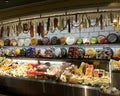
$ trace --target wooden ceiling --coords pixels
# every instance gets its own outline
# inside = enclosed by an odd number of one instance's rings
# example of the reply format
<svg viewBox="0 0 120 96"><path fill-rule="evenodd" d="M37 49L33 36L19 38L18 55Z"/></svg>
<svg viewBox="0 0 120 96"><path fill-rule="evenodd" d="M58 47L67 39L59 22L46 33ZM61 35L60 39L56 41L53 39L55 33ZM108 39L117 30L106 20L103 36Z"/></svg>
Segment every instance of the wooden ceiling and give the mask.
<svg viewBox="0 0 120 96"><path fill-rule="evenodd" d="M5 2L4 0L0 0L0 20L16 17L18 17L31 14L35 14L45 12L47 12L61 10L67 9L80 8L89 8L96 7L94 8L101 7L106 6L106 7L110 5L112 3L117 3L117 7L120 7L120 0L9 0L9 2Z"/></svg>

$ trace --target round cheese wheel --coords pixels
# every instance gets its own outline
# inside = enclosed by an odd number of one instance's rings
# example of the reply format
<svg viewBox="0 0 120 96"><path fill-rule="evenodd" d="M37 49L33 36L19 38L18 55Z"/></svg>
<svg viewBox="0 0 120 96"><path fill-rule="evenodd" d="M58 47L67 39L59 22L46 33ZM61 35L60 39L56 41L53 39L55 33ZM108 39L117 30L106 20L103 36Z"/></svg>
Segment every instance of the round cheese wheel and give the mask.
<svg viewBox="0 0 120 96"><path fill-rule="evenodd" d="M38 43L38 39L36 38L31 38L30 45L32 46L36 46Z"/></svg>
<svg viewBox="0 0 120 96"><path fill-rule="evenodd" d="M116 43L118 39L118 38L117 34L113 33L112 33L108 35L107 38L110 43Z"/></svg>
<svg viewBox="0 0 120 96"><path fill-rule="evenodd" d="M61 48L61 57L63 57L67 56L67 49L65 48Z"/></svg>
<svg viewBox="0 0 120 96"><path fill-rule="evenodd" d="M79 57L82 58L83 58L84 54L85 56L85 52L84 48L78 48Z"/></svg>
<svg viewBox="0 0 120 96"><path fill-rule="evenodd" d="M66 37L65 36L61 36L60 39L60 45L65 45L66 43Z"/></svg>
<svg viewBox="0 0 120 96"><path fill-rule="evenodd" d="M29 46L30 44L30 39L28 38L26 38L24 42L25 47L26 46Z"/></svg>
<svg viewBox="0 0 120 96"><path fill-rule="evenodd" d="M82 38L78 38L76 42L77 45L78 43L78 45L83 43L83 39Z"/></svg>
<svg viewBox="0 0 120 96"><path fill-rule="evenodd" d="M24 39L19 39L18 42L18 46L24 46L24 41L25 43Z"/></svg>
<svg viewBox="0 0 120 96"><path fill-rule="evenodd" d="M120 48L116 48L115 53L115 54L119 59L120 57Z"/></svg>
<svg viewBox="0 0 120 96"><path fill-rule="evenodd" d="M69 45L73 45L76 41L75 37L71 35L72 36L68 36L66 40L66 44Z"/></svg>
<svg viewBox="0 0 120 96"><path fill-rule="evenodd" d="M52 45L56 45L58 42L58 38L55 36L54 35L51 39L51 43Z"/></svg>
<svg viewBox="0 0 120 96"><path fill-rule="evenodd" d="M96 44L97 42L97 38L95 37L91 37L90 40L90 44Z"/></svg>
<svg viewBox="0 0 120 96"><path fill-rule="evenodd" d="M5 47L6 46L9 46L10 44L10 40L8 39L7 38L4 42Z"/></svg>
<svg viewBox="0 0 120 96"><path fill-rule="evenodd" d="M44 37L42 40L43 45L48 45L49 41L50 41L48 37Z"/></svg>
<svg viewBox="0 0 120 96"><path fill-rule="evenodd" d="M18 44L17 40L13 39L10 41L10 46L17 46Z"/></svg>
<svg viewBox="0 0 120 96"><path fill-rule="evenodd" d="M96 50L93 48L86 48L85 53L86 56L88 56L88 58L94 58L96 55Z"/></svg>
<svg viewBox="0 0 120 96"><path fill-rule="evenodd" d="M0 46L4 46L4 41L2 40L0 40Z"/></svg>
<svg viewBox="0 0 120 96"><path fill-rule="evenodd" d="M107 40L105 36L103 35L99 35L97 38L98 43L100 44L104 44L106 41Z"/></svg>

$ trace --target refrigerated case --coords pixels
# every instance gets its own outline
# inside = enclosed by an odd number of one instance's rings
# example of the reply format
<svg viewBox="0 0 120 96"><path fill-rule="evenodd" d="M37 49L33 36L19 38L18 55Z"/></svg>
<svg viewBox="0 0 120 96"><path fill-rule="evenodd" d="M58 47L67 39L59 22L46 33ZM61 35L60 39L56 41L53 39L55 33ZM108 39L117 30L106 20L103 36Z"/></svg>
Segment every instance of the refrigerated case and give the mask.
<svg viewBox="0 0 120 96"><path fill-rule="evenodd" d="M27 16L26 18L21 18L17 19L14 21L4 22L4 26L6 29L13 28L18 24L21 24L21 29L27 23L30 25L30 21L34 23L36 29L36 24L43 23L47 24L50 25L52 31L48 30L49 32L46 33L44 39L43 38L44 36L36 32L37 30L34 31L35 35L32 41L37 41L32 43L31 45L30 41L32 37L29 31L24 30L24 28L22 29L20 34L19 35L16 33L17 29L13 29L15 34L9 33L9 35L7 34L9 30L5 31L4 30L5 34L3 36L3 40L9 39L11 43L9 45L3 46L1 48L1 53L3 52L4 53L0 55L13 60L18 59L19 62L23 62L24 59L26 61L30 63L32 62L29 60L35 60L35 62L39 63L43 61L46 62L65 62L77 65L78 68L81 64L81 62L84 62L94 66L94 68L98 69L102 69L109 72L109 60L112 58L118 59L118 53L116 57L116 49L119 48L120 36L119 32L115 32L120 30L113 29L118 27L116 27L116 22L112 23L111 22L111 17L110 19L111 14L115 16L115 20L116 18L118 19L119 14L119 10L115 11L109 11L111 10L103 11L97 11L83 12L77 13L80 11L79 10L72 12L69 9L66 13L66 9L65 12L60 12L53 14L44 14L39 18L37 14L36 18ZM69 82L62 82L58 80L47 80L36 78L13 76L7 74L0 76L0 80L1 90L2 90L9 94L18 95L28 95L33 96L37 95L42 96L93 96L99 96L99 90L100 86L96 85L86 84L73 84ZM67 40L61 44L57 43L51 43L52 37L55 37L54 36L58 37L58 41L61 36L66 36ZM60 26L59 26L58 22L61 18L60 17L64 20L65 28L59 31L57 27L62 27ZM43 51L42 55L36 55L36 48L38 52L38 50L42 50ZM64 48L68 51L64 51L65 56L60 53L59 53L62 48ZM19 49L18 53L22 50L21 55L16 53L16 49ZM81 48L83 53L78 53L78 48ZM39 40L38 39L41 41L40 44L38 45L35 43ZM53 20L57 22L57 26L53 24ZM81 42L77 42L76 44L77 39L84 40ZM43 42L46 37L49 42ZM52 57L50 54L46 54L46 49L47 53L52 52ZM28 42L24 43L26 39L29 39ZM51 22L48 23L48 22L50 16ZM44 30L46 31L46 27L47 25L44 25L45 29ZM49 49L53 50L48 52L48 51ZM20 40L23 41L19 44ZM24 51L23 49L27 50L28 51ZM11 27L12 23L14 25ZM98 41L96 42L96 37ZM93 42L89 41L91 40L95 42ZM100 53L101 54L96 54L96 53ZM13 30L11 31L9 32L13 32ZM107 41L109 38L109 42ZM109 76L109 73L105 73L108 74ZM87 21L87 26L86 24ZM1 28L3 27L2 25ZM42 45L41 42L43 43ZM33 53L30 52L32 51Z"/></svg>

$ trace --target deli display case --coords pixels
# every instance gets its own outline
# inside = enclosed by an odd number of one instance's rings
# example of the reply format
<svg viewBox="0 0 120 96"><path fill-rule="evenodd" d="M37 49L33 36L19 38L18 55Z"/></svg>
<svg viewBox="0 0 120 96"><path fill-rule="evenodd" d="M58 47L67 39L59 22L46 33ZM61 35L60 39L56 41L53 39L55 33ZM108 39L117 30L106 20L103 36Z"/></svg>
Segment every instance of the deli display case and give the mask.
<svg viewBox="0 0 120 96"><path fill-rule="evenodd" d="M100 86L105 85L109 85L109 78L108 73L103 72L105 73L96 74L96 75L100 75L100 77L96 77L88 76L90 74L87 70L87 69L88 68L84 69L86 76L85 77L84 73L78 71L80 70L82 71L83 69L73 69L76 68L76 65L73 65L73 63L78 61L79 63L79 60L72 60L72 63L71 63L67 61L56 61L58 60L52 61L44 61L40 60L38 65L38 60L31 60L26 58L22 59L15 59L15 56L13 60L13 58L11 59L5 58L1 64L0 74L1 72L0 84L8 94L17 95L27 95L32 96L36 95L43 96L67 96L79 96L80 94L83 96L90 96L94 95L99 96L99 90ZM105 65L106 62L108 62L109 61L104 62L102 60L102 64L100 61L101 64ZM95 60L90 60L88 61L92 63ZM88 64L89 63L84 63L83 61L80 63L84 64ZM105 71L103 70L99 70L100 72ZM93 65L89 65L87 66L91 66ZM46 68L47 65L47 70ZM11 61L11 65L10 63ZM48 67L49 65L49 69Z"/></svg>
<svg viewBox="0 0 120 96"><path fill-rule="evenodd" d="M108 86L113 87L119 88L118 76L119 72L114 70L112 70L114 66L113 61L115 60L119 60L120 56L120 45L119 47L120 41L120 15L119 10L109 11L111 10L103 11L93 11L81 13L77 10L78 11L71 12L71 11L59 13L60 15L49 14L47 15L44 14L39 17L33 18L20 18L13 22L6 22L0 25L0 37L3 39L0 39L0 89L4 92L12 95L29 96L104 96L99 93L107 91L103 90L105 86L108 90ZM118 90L113 88L114 96ZM115 59L112 61L110 60Z"/></svg>

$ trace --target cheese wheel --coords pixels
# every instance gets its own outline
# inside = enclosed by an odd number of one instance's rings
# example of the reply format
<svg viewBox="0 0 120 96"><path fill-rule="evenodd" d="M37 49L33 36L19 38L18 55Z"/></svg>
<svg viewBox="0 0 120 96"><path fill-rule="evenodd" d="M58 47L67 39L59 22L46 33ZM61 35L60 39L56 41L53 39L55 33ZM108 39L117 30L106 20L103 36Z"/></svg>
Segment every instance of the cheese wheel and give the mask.
<svg viewBox="0 0 120 96"><path fill-rule="evenodd" d="M2 40L0 40L0 46L4 46L4 41Z"/></svg>
<svg viewBox="0 0 120 96"><path fill-rule="evenodd" d="M116 48L115 54L119 59L120 57L120 48Z"/></svg>
<svg viewBox="0 0 120 96"><path fill-rule="evenodd" d="M88 56L88 58L94 58L96 55L96 50L93 48L86 48L85 53L86 56Z"/></svg>

